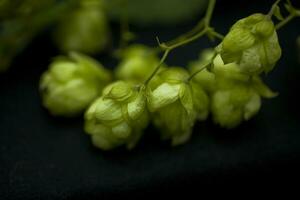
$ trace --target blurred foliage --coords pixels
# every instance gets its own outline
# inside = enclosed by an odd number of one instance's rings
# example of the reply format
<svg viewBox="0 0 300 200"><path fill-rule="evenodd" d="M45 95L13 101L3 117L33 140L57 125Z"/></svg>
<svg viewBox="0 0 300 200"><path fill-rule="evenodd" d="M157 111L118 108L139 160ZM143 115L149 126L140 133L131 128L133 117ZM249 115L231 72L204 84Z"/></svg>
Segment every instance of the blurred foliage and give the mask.
<svg viewBox="0 0 300 200"><path fill-rule="evenodd" d="M27 46L27 45L34 37L38 33L57 19L63 14L66 10L71 8L71 5L75 4L78 0L0 0L0 71L3 71L8 68L11 62L16 55Z"/></svg>
<svg viewBox="0 0 300 200"><path fill-rule="evenodd" d="M170 25L179 23L185 21L189 20L197 15L202 13L206 8L207 0L127 0L128 13L128 17L130 22L131 23L143 26L156 25ZM114 19L118 20L124 9L124 0L105 0L110 16Z"/></svg>
<svg viewBox="0 0 300 200"><path fill-rule="evenodd" d="M38 12L40 9L48 7L52 5L55 1L55 0L7 0L0 0L0 17L1 19L6 18L16 18L29 16L34 14Z"/></svg>
<svg viewBox="0 0 300 200"><path fill-rule="evenodd" d="M111 33L108 20L104 9L102 0L80 0L79 5L75 7L69 12L65 14L61 18L58 22L54 29L54 41L56 45L61 51L66 53L71 51L75 51L88 54L93 55L102 51L106 50L108 45L110 44L111 37Z"/></svg>
<svg viewBox="0 0 300 200"><path fill-rule="evenodd" d="M79 0L0 0L0 72L8 68L12 61L18 53L22 51L37 34L66 14L69 10L73 10L74 6L78 6ZM186 1L180 0L105 0L105 6L109 15L113 19L118 20L127 8L130 23L144 26L155 25L160 24L158 25L176 24L188 20L201 13L205 8L207 0L190 0ZM124 6L124 2L127 2L127 6ZM89 2L91 0L84 0L85 2Z"/></svg>

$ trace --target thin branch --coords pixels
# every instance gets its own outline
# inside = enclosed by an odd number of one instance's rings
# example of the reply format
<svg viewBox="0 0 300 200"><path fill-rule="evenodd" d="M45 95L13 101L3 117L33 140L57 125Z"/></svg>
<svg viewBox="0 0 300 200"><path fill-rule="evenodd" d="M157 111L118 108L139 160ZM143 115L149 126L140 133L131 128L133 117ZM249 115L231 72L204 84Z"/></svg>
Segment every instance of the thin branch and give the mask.
<svg viewBox="0 0 300 200"><path fill-rule="evenodd" d="M273 15L276 9L276 8L280 2L282 0L277 0L272 6L270 10L267 15L269 16L270 19Z"/></svg>
<svg viewBox="0 0 300 200"><path fill-rule="evenodd" d="M152 79L159 70L162 64L163 64L167 57L170 51L171 50L166 50L164 53L164 54L159 63L153 72L145 82L144 84L147 85Z"/></svg>
<svg viewBox="0 0 300 200"><path fill-rule="evenodd" d="M197 74L201 72L213 63L213 61L215 58L217 54L216 52L215 52L211 59L208 63L204 65L198 70L191 74L187 80L188 82L192 80Z"/></svg>
<svg viewBox="0 0 300 200"><path fill-rule="evenodd" d="M294 14L292 12L289 16L280 22L275 26L276 30L278 30L284 26L296 17L298 17Z"/></svg>
<svg viewBox="0 0 300 200"><path fill-rule="evenodd" d="M161 59L158 65L153 72L145 82L145 85L147 85L159 70L162 65L170 52L176 48L183 46L201 37L206 34L212 32L210 33L214 32L210 25L211 18L213 13L216 2L216 0L209 0L208 8L207 9L204 19L199 22L198 25L200 27L195 27L194 31L195 30L198 30L202 26L201 21L203 21L204 25L204 29L201 31L192 35L192 36L188 38L184 38L183 40L180 40L174 44L169 45L169 46L165 43L160 43L159 39L157 38L156 38L159 45L164 51L163 57ZM217 34L215 35L219 35L220 36L221 35Z"/></svg>

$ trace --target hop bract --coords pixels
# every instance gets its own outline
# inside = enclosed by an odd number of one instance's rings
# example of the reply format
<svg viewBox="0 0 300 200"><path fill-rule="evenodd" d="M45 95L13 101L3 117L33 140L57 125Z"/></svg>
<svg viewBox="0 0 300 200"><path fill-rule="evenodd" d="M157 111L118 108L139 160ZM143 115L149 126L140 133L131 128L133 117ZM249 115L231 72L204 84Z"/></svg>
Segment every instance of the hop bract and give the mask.
<svg viewBox="0 0 300 200"><path fill-rule="evenodd" d="M95 146L104 150L109 150L119 146L124 145L129 149L133 148L141 137L143 131L146 127L148 123L148 113L146 109L146 105L145 86L135 87L131 84L123 81L118 81L107 86L103 91L103 95L92 104L85 114L85 131L91 135L92 142Z"/></svg>
<svg viewBox="0 0 300 200"><path fill-rule="evenodd" d="M243 82L241 83L246 82L250 80L252 76L248 74L243 73L243 72L237 63L234 62L230 63L225 63L220 54L219 54L214 58L213 62L212 73L214 74L214 78L215 82L214 83L215 87L214 89L216 90L217 85L227 85L227 83L230 83L234 81L241 81L237 83Z"/></svg>
<svg viewBox="0 0 300 200"><path fill-rule="evenodd" d="M222 58L226 64L229 63L236 62L240 68L242 72L251 75L257 75L263 72L268 72L272 70L276 63L281 57L281 48L279 44L277 35L275 27L269 16L261 14L254 14L250 16L240 20L235 23L232 27L229 32L225 37L222 43L217 47L217 51L221 54Z"/></svg>
<svg viewBox="0 0 300 200"><path fill-rule="evenodd" d="M195 122L196 117L196 113L194 109L192 88L187 82L189 75L183 68L176 68L174 67L161 72L159 76L161 77L162 81L154 90L149 92L148 97L148 104L149 110L153 113L153 117L154 123L160 130L162 139L171 139L172 145L176 145L184 143L189 139L192 132L192 128Z"/></svg>
<svg viewBox="0 0 300 200"><path fill-rule="evenodd" d="M109 71L105 70L103 66L91 58L77 53L71 53L69 57L64 57L56 58L51 64L48 71L47 71L42 75L40 83L40 89L44 106L49 110L51 114L61 116L73 116L82 113L89 105L101 92L105 85L107 85L111 79L111 75Z"/></svg>
<svg viewBox="0 0 300 200"><path fill-rule="evenodd" d="M240 124L244 120L248 120L258 112L260 108L261 104L261 99L258 93L250 87L244 86L234 86L236 87L226 89L222 89L218 90L213 94L212 99L211 106L213 118L214 122L225 128L233 128Z"/></svg>
<svg viewBox="0 0 300 200"><path fill-rule="evenodd" d="M81 0L79 8L74 8L71 12L66 14L61 21L58 26L54 34L55 40L58 46L61 50L65 52L74 51L78 51L84 53L90 54L94 54L105 49L108 44L110 40L110 33L106 16L101 4L102 4L100 0Z"/></svg>

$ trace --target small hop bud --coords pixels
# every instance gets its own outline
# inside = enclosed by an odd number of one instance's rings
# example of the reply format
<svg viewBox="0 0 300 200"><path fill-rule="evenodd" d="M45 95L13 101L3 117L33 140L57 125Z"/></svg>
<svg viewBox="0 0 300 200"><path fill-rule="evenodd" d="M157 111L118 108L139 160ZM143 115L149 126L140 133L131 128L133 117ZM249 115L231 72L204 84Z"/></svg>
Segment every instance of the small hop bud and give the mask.
<svg viewBox="0 0 300 200"><path fill-rule="evenodd" d="M58 46L63 52L76 51L89 54L94 54L101 51L105 49L108 44L110 40L110 33L108 25L108 21L104 12L103 8L101 1L97 0L81 0L81 5L65 15L59 23L57 29L55 30L54 37L55 41Z"/></svg>
<svg viewBox="0 0 300 200"><path fill-rule="evenodd" d="M105 70L103 66L91 58L77 53L71 53L69 57L61 57L54 60L51 64L48 71L47 71L42 75L40 83L40 89L44 106L49 110L51 114L59 116L74 116L83 112L89 105L101 92L103 88L111 79L111 75L109 71Z"/></svg>
<svg viewBox="0 0 300 200"><path fill-rule="evenodd" d="M270 18L266 15L260 14L255 14L238 21L234 24L229 32L225 37L223 42L215 49L220 53L225 64L235 62L237 63L242 72L251 75L257 75L264 71L266 73L272 70L276 63L281 57L281 48L278 39L275 27L273 23Z"/></svg>
<svg viewBox="0 0 300 200"><path fill-rule="evenodd" d="M153 91L149 91L148 96L148 106L149 110L153 113L154 124L161 129L161 135L162 139L171 139L173 145L177 145L185 143L190 137L192 132L192 128L195 122L196 117L196 113L194 109L192 88L186 81L190 75L182 68L176 68L174 67L161 72L160 76L162 80L161 84L156 87Z"/></svg>
<svg viewBox="0 0 300 200"><path fill-rule="evenodd" d="M133 148L137 143L148 124L148 113L146 107L146 97L145 86L135 87L127 82L122 81L118 81L107 86L103 91L103 95L92 104L85 114L85 129L86 133L90 134L93 144L97 147L103 150L110 150L119 146L124 145L129 149Z"/></svg>
<svg viewBox="0 0 300 200"><path fill-rule="evenodd" d="M121 80L132 81L138 84L144 82L154 70L159 63L159 59L157 57L150 48L147 47L142 45L132 45L123 51L121 55L122 59L116 70L116 77ZM151 84L153 84L153 80L155 82L153 79Z"/></svg>

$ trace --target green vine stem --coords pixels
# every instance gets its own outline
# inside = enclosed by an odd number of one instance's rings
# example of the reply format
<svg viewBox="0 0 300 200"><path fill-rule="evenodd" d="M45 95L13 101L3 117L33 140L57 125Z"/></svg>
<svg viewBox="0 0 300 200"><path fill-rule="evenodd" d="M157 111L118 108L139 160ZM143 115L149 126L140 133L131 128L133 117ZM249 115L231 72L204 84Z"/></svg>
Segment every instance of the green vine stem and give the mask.
<svg viewBox="0 0 300 200"><path fill-rule="evenodd" d="M291 3L289 0L287 0L287 5L289 9L288 11L291 13L284 19L275 26L276 28L276 30L278 30L287 24L292 20L297 17L300 17L300 9L296 9Z"/></svg>
<svg viewBox="0 0 300 200"><path fill-rule="evenodd" d="M274 14L277 7L281 0L277 0L272 6L270 10L267 15L268 15L269 18L271 18Z"/></svg>
<svg viewBox="0 0 300 200"><path fill-rule="evenodd" d="M144 84L147 85L152 79L159 70L162 64L163 64L167 57L170 52L170 50L166 50L163 55L159 63L153 72L150 76L145 82Z"/></svg>
<svg viewBox="0 0 300 200"><path fill-rule="evenodd" d="M210 28L210 23L215 6L216 2L216 0L209 0L209 2L207 10L204 19L201 20L191 32L187 33L188 36L191 36L187 38L183 37L178 37L182 39L170 45L167 45L167 43L160 43L158 38L159 47L164 50L164 53L159 63L153 72L145 82L144 84L147 85L159 70L162 65L171 51L178 47L183 46L201 37L206 34L220 38L221 38L225 37L214 31L214 30L211 26ZM190 34L195 32L197 31L199 33L192 34ZM197 29L203 28L203 30L201 31Z"/></svg>
<svg viewBox="0 0 300 200"><path fill-rule="evenodd" d="M167 41L167 45L172 45L178 43L178 42L190 37L191 37L196 34L204 28L204 20L200 20L193 29L184 34L181 35L173 40L172 40L168 42Z"/></svg>
<svg viewBox="0 0 300 200"><path fill-rule="evenodd" d="M198 70L191 74L187 80L187 82L190 82L197 74L201 72L205 69L211 65L212 65L213 60L214 60L217 55L216 51L212 57L209 62L204 65Z"/></svg>
<svg viewBox="0 0 300 200"><path fill-rule="evenodd" d="M276 30L278 30L287 24L292 20L295 18L300 16L300 12L298 15L296 12L292 12L290 15L280 22L275 26L276 28Z"/></svg>

